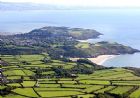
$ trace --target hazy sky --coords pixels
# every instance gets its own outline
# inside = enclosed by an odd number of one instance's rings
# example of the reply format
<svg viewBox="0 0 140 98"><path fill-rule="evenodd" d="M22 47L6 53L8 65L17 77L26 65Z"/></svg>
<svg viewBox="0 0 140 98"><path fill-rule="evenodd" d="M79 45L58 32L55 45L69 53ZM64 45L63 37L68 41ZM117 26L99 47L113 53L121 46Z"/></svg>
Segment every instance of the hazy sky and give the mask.
<svg viewBox="0 0 140 98"><path fill-rule="evenodd" d="M6 1L11 2L27 2L42 3L52 4L63 5L75 5L86 6L90 6L101 7L99 6L104 7L140 7L140 0L0 0L1 1L8 2Z"/></svg>

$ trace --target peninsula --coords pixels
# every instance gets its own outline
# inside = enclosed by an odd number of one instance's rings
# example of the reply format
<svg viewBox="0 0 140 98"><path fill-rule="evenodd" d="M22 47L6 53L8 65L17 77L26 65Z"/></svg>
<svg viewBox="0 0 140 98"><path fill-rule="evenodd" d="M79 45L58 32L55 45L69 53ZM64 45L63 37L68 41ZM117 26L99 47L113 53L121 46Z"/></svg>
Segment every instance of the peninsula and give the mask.
<svg viewBox="0 0 140 98"><path fill-rule="evenodd" d="M4 36L0 36L0 44L1 48L0 53L3 54L10 54L14 55L27 54L39 54L45 52L46 52L53 58L59 58L63 56L64 57L70 57L75 58L73 57L84 58L89 58L96 57L100 55L109 55L128 54L132 54L136 52L139 52L139 50L131 48L131 47L119 44L114 42L115 43L104 41L95 43L81 42L77 41L80 40L84 40L93 38L97 38L102 34L98 32L98 31L90 29L77 28L61 27L57 27L47 26L49 27L45 27L38 29L32 30L31 32L23 34L10 35Z"/></svg>

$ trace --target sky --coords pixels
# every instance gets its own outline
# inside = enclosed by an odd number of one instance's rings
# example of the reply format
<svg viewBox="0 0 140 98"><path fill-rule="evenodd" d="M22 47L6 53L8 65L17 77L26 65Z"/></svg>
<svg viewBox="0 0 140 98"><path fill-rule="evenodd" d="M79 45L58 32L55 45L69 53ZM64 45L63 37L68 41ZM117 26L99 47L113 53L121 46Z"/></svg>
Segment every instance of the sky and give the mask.
<svg viewBox="0 0 140 98"><path fill-rule="evenodd" d="M9 2L26 2L41 3L51 4L58 5L63 5L78 6L88 6L103 7L140 7L140 0L0 0L0 1Z"/></svg>

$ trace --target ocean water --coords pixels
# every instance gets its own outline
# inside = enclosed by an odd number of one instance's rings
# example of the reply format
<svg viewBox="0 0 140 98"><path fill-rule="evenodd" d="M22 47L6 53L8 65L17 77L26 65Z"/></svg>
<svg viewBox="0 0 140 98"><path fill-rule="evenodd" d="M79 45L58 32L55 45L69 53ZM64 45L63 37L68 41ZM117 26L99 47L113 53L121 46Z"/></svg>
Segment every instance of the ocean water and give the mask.
<svg viewBox="0 0 140 98"><path fill-rule="evenodd" d="M31 31L32 29L39 28L46 26L59 26L78 27L94 29L98 31L103 34L99 39L92 39L88 40L89 42L102 41L102 40L116 42L133 47L133 48L140 49L140 9L96 9L92 10L48 10L24 11L0 11L0 32L15 33L25 33ZM123 66L127 66L140 67L140 53L135 53L137 54L127 55L129 54L117 56L105 62L104 65L109 66L116 66L118 67Z"/></svg>

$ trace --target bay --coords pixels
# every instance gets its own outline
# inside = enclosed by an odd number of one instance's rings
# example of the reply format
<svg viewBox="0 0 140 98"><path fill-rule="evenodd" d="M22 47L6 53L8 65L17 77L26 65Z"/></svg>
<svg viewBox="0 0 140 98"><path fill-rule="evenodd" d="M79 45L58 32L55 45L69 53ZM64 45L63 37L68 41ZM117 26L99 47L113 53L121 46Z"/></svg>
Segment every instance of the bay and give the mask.
<svg viewBox="0 0 140 98"><path fill-rule="evenodd" d="M91 39L87 40L90 42L103 41L107 41L116 42L133 47L133 48L140 49L140 9L93 9L91 10L37 10L31 11L33 10L25 11L0 11L0 32L7 32L7 34L14 33L26 33L34 29L39 28L46 26L59 26L78 27L94 29L98 31L103 34L99 39ZM140 53L135 53L137 54L127 55L129 54L117 56L116 57L109 60L104 63L105 66L116 66L118 67L123 66L127 66L140 67L139 62L140 64Z"/></svg>

